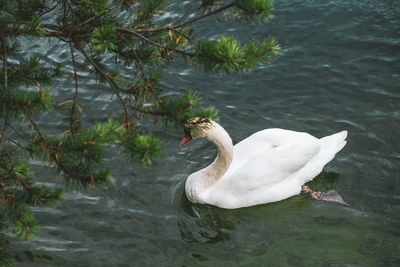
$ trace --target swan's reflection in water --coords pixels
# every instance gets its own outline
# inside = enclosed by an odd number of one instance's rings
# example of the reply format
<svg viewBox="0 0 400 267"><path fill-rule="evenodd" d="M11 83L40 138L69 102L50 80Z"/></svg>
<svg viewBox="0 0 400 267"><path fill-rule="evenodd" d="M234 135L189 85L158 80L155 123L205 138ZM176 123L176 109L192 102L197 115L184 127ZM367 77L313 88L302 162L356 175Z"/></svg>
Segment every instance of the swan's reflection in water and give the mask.
<svg viewBox="0 0 400 267"><path fill-rule="evenodd" d="M240 218L234 210L225 210L213 206L196 204L191 203L186 197L185 193L182 192L181 197L182 203L181 210L178 214L178 226L183 240L187 242L193 242L213 244L223 241L227 241L230 240L230 232L236 229L236 225L240 222Z"/></svg>

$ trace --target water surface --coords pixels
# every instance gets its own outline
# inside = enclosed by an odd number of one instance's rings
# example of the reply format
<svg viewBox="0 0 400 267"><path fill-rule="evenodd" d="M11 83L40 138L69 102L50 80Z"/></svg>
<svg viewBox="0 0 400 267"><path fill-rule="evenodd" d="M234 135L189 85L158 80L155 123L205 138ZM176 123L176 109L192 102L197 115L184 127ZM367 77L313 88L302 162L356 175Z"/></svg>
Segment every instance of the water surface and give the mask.
<svg viewBox="0 0 400 267"><path fill-rule="evenodd" d="M221 122L236 143L257 130L274 127L303 131L320 137L344 130L349 130L348 144L325 169L313 185L318 190L337 189L350 207L316 201L301 195L276 203L235 210L225 210L209 206L191 204L184 195L184 181L189 174L209 164L217 153L211 144L198 140L183 148L179 148L180 134L159 132L165 143L165 152L151 168L131 167L117 152L110 155L109 164L115 168L116 187L108 189L83 192L68 191L66 201L56 207L33 208L41 226L39 235L32 242L13 242L12 246L19 258L17 266L286 266L400 266L400 123L400 2L395 0L334 0L290 0L275 2L274 19L265 25L233 22L217 24L211 19L198 24L199 33L211 37L227 31L244 41L252 38L261 39L273 35L283 47L284 55L269 65L258 68L254 72L227 76L204 74L181 60L163 68L165 90L179 94L188 88L201 93L207 104L215 106L220 112ZM79 94L88 121L95 118L105 119L108 114L119 111L119 106L107 88L97 86L93 80L81 78L81 86L84 90ZM62 62L68 59L69 48L54 42L44 47L40 44L33 44L31 50L40 52L49 48L47 62ZM54 89L59 102L72 97L74 85L66 78L60 81ZM43 167L40 162L34 162L36 174L42 182L56 184L53 173ZM44 118L39 123L56 134L58 118ZM180 10L177 3L170 5L171 15Z"/></svg>

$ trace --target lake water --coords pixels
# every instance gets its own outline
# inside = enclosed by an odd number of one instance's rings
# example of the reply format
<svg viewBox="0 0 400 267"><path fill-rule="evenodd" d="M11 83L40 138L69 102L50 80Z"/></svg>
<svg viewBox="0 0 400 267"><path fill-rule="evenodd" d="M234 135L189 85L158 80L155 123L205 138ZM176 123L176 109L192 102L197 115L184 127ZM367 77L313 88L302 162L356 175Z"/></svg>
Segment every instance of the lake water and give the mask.
<svg viewBox="0 0 400 267"><path fill-rule="evenodd" d="M348 143L312 185L318 190L336 189L351 206L345 206L314 200L302 194L280 202L235 210L225 210L210 206L191 204L184 195L184 181L189 174L209 164L217 154L213 145L203 140L193 141L183 148L179 147L182 134L157 131L164 141L164 154L149 168L132 167L117 153L111 153L108 163L114 168L115 187L107 190L67 191L67 200L55 207L34 208L40 226L40 234L31 242L12 241L12 247L17 253L16 266L400 266L400 7L400 0L289 0L275 2L274 18L266 25L234 22L216 24L212 19L197 24L199 35L210 37L226 32L245 41L252 38L263 39L270 35L275 37L282 46L284 55L272 63L249 73L224 76L204 74L181 60L163 67L165 90L178 94L190 89L202 93L205 103L215 106L219 110L221 123L231 135L235 143L260 129L276 127L308 132L319 137L348 129ZM103 119L119 110L120 106L111 97L110 89L97 86L93 80L81 78L82 90L79 96L84 105L86 120ZM47 62L69 61L69 49L55 42L47 44L33 43L28 50L48 53ZM54 89L58 101L71 99L74 85L66 79L59 82ZM62 185L54 179L54 173L43 167L41 162L32 162L39 181ZM60 129L56 123L59 118L43 117L39 124L55 133ZM180 6L175 3L170 6L170 11L179 12Z"/></svg>

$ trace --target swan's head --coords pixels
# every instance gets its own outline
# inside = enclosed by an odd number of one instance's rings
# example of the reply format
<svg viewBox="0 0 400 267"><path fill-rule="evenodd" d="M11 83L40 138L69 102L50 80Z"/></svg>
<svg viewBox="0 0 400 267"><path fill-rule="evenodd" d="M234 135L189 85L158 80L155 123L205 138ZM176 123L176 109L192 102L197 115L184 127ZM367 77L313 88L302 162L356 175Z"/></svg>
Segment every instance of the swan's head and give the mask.
<svg viewBox="0 0 400 267"><path fill-rule="evenodd" d="M187 120L184 124L184 137L181 143L181 146L183 146L193 138L197 138L206 137L207 135L208 130L212 127L212 123L211 119L205 119L197 117L192 119Z"/></svg>

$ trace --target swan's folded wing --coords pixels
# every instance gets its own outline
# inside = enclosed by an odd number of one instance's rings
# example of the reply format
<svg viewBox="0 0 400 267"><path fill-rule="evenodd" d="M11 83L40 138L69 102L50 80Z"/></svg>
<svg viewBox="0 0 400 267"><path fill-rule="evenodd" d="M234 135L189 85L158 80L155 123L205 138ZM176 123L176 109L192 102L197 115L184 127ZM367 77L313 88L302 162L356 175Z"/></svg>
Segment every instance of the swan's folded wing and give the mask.
<svg viewBox="0 0 400 267"><path fill-rule="evenodd" d="M232 166L234 169L241 165L250 158L258 154L264 154L269 150L274 149L283 145L294 144L300 144L312 142L317 142L318 139L314 137L307 133L288 130L282 129L272 128L257 132L238 143L234 147L234 153L235 155L233 159Z"/></svg>
<svg viewBox="0 0 400 267"><path fill-rule="evenodd" d="M319 142L308 142L304 143L296 143L282 145L276 148L272 149L260 154L256 155L249 159L239 167L226 173L221 180L221 186L227 186L233 191L240 193L258 189L261 187L271 187L281 182L286 179L291 179L310 163L316 156L320 150L320 146Z"/></svg>

